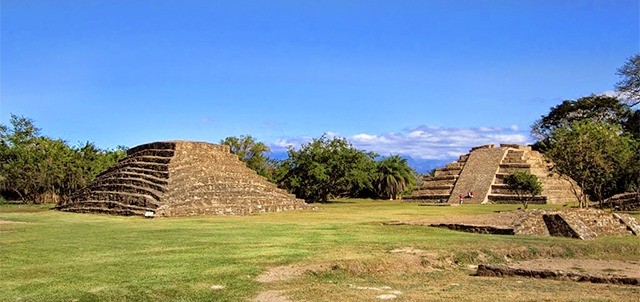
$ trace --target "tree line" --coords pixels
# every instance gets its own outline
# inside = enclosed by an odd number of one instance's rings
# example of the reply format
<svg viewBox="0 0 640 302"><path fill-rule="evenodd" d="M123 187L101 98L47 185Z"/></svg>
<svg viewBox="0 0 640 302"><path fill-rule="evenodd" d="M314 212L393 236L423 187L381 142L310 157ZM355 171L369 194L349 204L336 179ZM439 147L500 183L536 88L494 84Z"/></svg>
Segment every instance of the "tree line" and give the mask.
<svg viewBox="0 0 640 302"><path fill-rule="evenodd" d="M237 137L228 137L219 143L230 146L231 152L237 154L240 160L244 161L248 167L302 199L308 202L326 202L333 198L352 197L363 197L393 199L398 199L411 190L416 181L417 173L409 167L406 160L397 155L381 158L375 153L356 149L344 138L321 136L304 145L298 150L290 148L286 159L279 161L266 158L263 154L270 151L267 146L248 135Z"/></svg>
<svg viewBox="0 0 640 302"><path fill-rule="evenodd" d="M57 202L61 199L67 199L76 191L85 186L101 172L114 164L126 155L126 147L119 147L114 150L107 150L96 147L93 143L87 142L78 146L71 146L65 141L44 136L31 119L19 116L12 115L10 119L10 125L0 125L0 199L36 203Z"/></svg>

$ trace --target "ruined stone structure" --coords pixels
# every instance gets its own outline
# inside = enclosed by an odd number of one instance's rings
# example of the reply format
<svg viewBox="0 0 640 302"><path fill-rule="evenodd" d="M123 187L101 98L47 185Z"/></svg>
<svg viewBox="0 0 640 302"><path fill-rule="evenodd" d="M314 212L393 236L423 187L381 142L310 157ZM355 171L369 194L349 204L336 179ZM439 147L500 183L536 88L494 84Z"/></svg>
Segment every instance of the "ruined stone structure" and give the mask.
<svg viewBox="0 0 640 302"><path fill-rule="evenodd" d="M73 212L97 212L124 215L184 216L211 214L224 215L244 215L253 213L303 209L310 208L305 202L277 187L245 166L235 155L230 153L228 146L198 142L173 141L149 143L135 147L127 151L127 156L114 166L100 174L90 185L73 196L69 202L59 204L56 209Z"/></svg>
<svg viewBox="0 0 640 302"><path fill-rule="evenodd" d="M601 204L605 208L609 208L613 209L617 211L636 211L640 210L640 192L632 192L626 193L618 194L607 199Z"/></svg>
<svg viewBox="0 0 640 302"><path fill-rule="evenodd" d="M543 236L567 237L585 240L605 236L624 236L629 235L640 236L640 224L630 214L615 213L593 208L577 209L570 208L559 210L548 210L540 209L516 211L517 217L505 225L493 225L489 223L475 222L433 223L428 226L452 229L452 230L484 234Z"/></svg>
<svg viewBox="0 0 640 302"><path fill-rule="evenodd" d="M532 150L530 146L510 145L503 144L498 147L487 145L474 148L468 154L460 156L458 160L448 164L443 168L436 169L434 176L425 177L421 188L414 189L412 195L404 199L408 201L445 202L452 204L459 202L459 195L465 195L469 192L473 192L475 197L464 199L464 203L520 203L521 201L515 193L509 190L503 181L506 176L515 171L528 171L538 177L542 185L543 190L541 195L535 197L530 203L547 204L564 204L578 201L575 192L581 192L576 183L567 177L552 173L549 165L540 153Z"/></svg>
<svg viewBox="0 0 640 302"><path fill-rule="evenodd" d="M640 226L636 220L631 216L627 214L617 213L612 213L597 209L586 208L588 209L541 210L539 209L535 210L525 211L523 216L514 222L514 235L529 235L546 236L567 237L579 239L591 239L603 236L616 236L631 235L640 236Z"/></svg>

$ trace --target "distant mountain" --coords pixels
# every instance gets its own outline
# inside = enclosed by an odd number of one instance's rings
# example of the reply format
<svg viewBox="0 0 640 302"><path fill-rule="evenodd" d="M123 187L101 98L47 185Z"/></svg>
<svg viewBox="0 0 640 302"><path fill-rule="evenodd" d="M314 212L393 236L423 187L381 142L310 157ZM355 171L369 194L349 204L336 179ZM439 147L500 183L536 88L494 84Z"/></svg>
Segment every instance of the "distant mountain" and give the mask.
<svg viewBox="0 0 640 302"><path fill-rule="evenodd" d="M455 158L445 159L425 159L413 158L409 156L401 156L407 160L408 165L412 168L417 172L421 174L426 174L432 170L432 169L445 167L443 166L455 160Z"/></svg>
<svg viewBox="0 0 640 302"><path fill-rule="evenodd" d="M417 172L421 174L425 174L431 171L432 169L444 167L446 164L452 162L456 158L444 159L424 159L414 158L409 156L405 156L401 155L401 157L407 159L407 164ZM281 151L279 152L272 152L267 154L267 157L278 160L283 160L288 157L288 153L285 151Z"/></svg>
<svg viewBox="0 0 640 302"><path fill-rule="evenodd" d="M271 152L266 154L267 157L272 159L281 160L288 158L288 152L286 151L280 151L278 152Z"/></svg>

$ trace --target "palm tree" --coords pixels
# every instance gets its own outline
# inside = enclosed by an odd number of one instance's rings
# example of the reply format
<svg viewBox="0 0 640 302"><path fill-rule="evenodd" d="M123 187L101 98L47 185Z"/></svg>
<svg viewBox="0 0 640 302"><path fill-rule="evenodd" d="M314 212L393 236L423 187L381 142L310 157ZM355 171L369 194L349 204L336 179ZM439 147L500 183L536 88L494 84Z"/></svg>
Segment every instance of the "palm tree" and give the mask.
<svg viewBox="0 0 640 302"><path fill-rule="evenodd" d="M414 172L408 165L406 160L397 155L393 155L377 162L376 172L376 187L378 194L382 197L389 197L390 200L401 198L402 194L410 189L415 182Z"/></svg>

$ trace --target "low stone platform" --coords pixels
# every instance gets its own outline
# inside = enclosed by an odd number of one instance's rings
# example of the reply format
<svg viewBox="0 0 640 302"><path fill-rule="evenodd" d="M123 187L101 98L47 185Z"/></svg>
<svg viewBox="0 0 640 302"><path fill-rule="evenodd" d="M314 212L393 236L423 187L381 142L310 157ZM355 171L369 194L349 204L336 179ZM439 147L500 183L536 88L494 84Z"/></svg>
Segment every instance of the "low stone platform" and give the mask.
<svg viewBox="0 0 640 302"><path fill-rule="evenodd" d="M570 281L640 286L640 264L620 261L580 259L539 259L515 263L506 264L486 265L482 264L478 266L477 272L477 276L494 277L524 277L550 279Z"/></svg>
<svg viewBox="0 0 640 302"><path fill-rule="evenodd" d="M618 194L608 199L603 202L603 207L613 209L617 211L640 211L640 192L634 192L630 193L626 193Z"/></svg>
<svg viewBox="0 0 640 302"><path fill-rule="evenodd" d="M449 218L433 219L405 222L397 222L393 224L420 225L445 228L460 231L484 234L549 236L566 237L586 240L606 236L622 236L631 235L640 236L640 225L632 216L622 213L612 213L597 209L575 209L547 210L537 209L531 210L502 212L488 215L479 215L461 216Z"/></svg>

